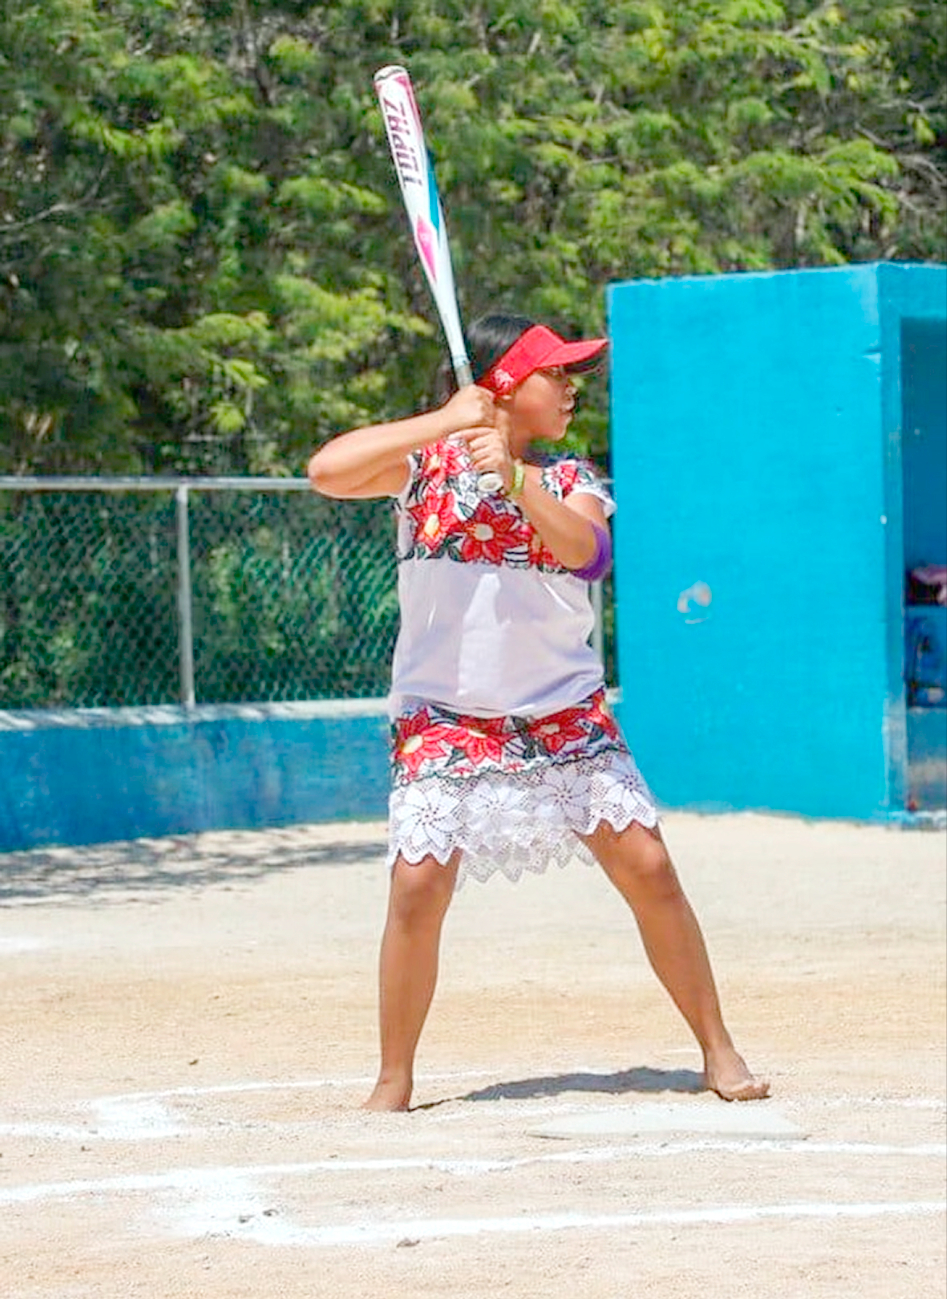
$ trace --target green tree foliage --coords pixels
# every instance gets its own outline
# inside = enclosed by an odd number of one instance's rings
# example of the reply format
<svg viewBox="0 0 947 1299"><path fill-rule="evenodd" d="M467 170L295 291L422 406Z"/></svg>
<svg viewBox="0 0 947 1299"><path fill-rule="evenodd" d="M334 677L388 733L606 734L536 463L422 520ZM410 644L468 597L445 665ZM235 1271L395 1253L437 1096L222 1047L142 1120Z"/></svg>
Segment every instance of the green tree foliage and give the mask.
<svg viewBox="0 0 947 1299"><path fill-rule="evenodd" d="M415 78L447 213L464 315L498 305L543 317L568 332L603 329L603 287L614 279L943 256L946 37L943 5L870 0L345 0L3 0L0 4L0 472L299 472L310 448L346 426L416 408L444 347L410 241L372 92L372 73L385 62L404 62ZM604 420L600 401L575 434L579 446L604 451Z"/></svg>

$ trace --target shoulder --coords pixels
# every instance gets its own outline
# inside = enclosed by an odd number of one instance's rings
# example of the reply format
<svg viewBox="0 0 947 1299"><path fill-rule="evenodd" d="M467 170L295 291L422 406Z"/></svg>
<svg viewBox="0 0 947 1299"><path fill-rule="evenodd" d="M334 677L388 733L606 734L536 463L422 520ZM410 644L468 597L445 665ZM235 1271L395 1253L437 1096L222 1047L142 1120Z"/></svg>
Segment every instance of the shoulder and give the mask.
<svg viewBox="0 0 947 1299"><path fill-rule="evenodd" d="M407 455L407 478L396 499L396 504L402 507L433 491L442 491L449 487L459 474L462 468L460 450L456 444L448 441L439 441L427 445Z"/></svg>
<svg viewBox="0 0 947 1299"><path fill-rule="evenodd" d="M574 493L582 493L594 495L601 500L608 515L614 511L615 505L606 480L598 468L590 460L574 457L566 457L544 466L542 481L545 488L561 500Z"/></svg>

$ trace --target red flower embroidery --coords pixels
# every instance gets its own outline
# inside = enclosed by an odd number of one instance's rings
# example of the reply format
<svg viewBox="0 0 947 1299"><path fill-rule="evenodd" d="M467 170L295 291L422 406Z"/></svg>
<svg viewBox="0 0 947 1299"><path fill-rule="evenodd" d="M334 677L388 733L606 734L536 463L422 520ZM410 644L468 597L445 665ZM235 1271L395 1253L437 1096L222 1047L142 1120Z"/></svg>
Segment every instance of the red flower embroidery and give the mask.
<svg viewBox="0 0 947 1299"><path fill-rule="evenodd" d="M464 538L461 547L461 555L464 561L482 561L495 564L501 564L506 551L522 545L524 540L524 527L521 519L514 513L502 513L485 503L478 507L473 517L466 526Z"/></svg>
<svg viewBox="0 0 947 1299"><path fill-rule="evenodd" d="M478 502L470 486L472 465L467 448L462 442L447 440L425 447L419 454L419 471L405 505L412 527L414 551L422 557L447 558L556 572L566 571L514 504L498 499ZM542 475L545 487L555 496L562 500L580 484L593 484L596 480L590 469L573 460L549 466Z"/></svg>
<svg viewBox="0 0 947 1299"><path fill-rule="evenodd" d="M406 768L411 777L416 776L424 761L445 757L450 750L445 733L450 729L443 724L432 724L428 710L422 709L411 716L399 721L396 739L395 760Z"/></svg>
<svg viewBox="0 0 947 1299"><path fill-rule="evenodd" d="M457 442L443 441L424 448L421 455L421 476L441 482L447 477L456 476L465 469L470 467L468 454L465 445Z"/></svg>
<svg viewBox="0 0 947 1299"><path fill-rule="evenodd" d="M587 715L589 722L604 731L609 737L618 738L619 734L617 724L610 712L603 696L599 693L594 696L592 704Z"/></svg>
<svg viewBox="0 0 947 1299"><path fill-rule="evenodd" d="M456 503L454 493L448 489L444 489L432 484L417 504L411 506L409 512L415 524L415 532L416 544L432 552L436 550L457 522Z"/></svg>
<svg viewBox="0 0 947 1299"><path fill-rule="evenodd" d="M588 710L584 708L570 708L545 718L541 718L529 724L528 729L531 736L549 752L557 754L570 743L585 740L588 731L582 723L588 719Z"/></svg>
<svg viewBox="0 0 947 1299"><path fill-rule="evenodd" d="M465 718L462 725L450 729L446 734L454 748L463 752L470 762L476 766L486 761L501 762L504 748L514 736L504 732L504 719L479 719Z"/></svg>
<svg viewBox="0 0 947 1299"><path fill-rule="evenodd" d="M505 717L487 718L452 713L432 705L421 707L416 713L399 719L395 725L393 776L396 784L403 785L418 777L462 778L484 771L496 770L511 773L528 769L531 764L551 760L568 761L576 755L594 756L623 746L620 734L609 712L603 691L599 691L583 704L529 721Z"/></svg>
<svg viewBox="0 0 947 1299"><path fill-rule="evenodd" d="M564 497L573 491L579 478L579 464L574 461L562 461L555 466L555 475L562 497Z"/></svg>

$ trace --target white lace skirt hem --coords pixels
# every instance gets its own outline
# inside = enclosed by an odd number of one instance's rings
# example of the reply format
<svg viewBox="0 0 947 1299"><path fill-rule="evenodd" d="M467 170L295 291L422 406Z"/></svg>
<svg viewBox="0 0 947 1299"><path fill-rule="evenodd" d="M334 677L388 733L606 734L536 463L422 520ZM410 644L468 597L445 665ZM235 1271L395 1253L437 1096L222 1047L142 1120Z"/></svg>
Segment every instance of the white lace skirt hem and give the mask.
<svg viewBox="0 0 947 1299"><path fill-rule="evenodd" d="M458 850L461 855L457 887L468 877L483 881L498 871L514 882L526 871L541 873L550 865L564 866L575 857L592 862L592 855L577 836L591 834L603 821L619 832L635 822L652 829L659 820L654 800L630 753L612 751L593 758L575 760L516 774L490 771L455 780L434 774L393 789L390 797L389 868L400 854L412 865L429 856L445 865Z"/></svg>

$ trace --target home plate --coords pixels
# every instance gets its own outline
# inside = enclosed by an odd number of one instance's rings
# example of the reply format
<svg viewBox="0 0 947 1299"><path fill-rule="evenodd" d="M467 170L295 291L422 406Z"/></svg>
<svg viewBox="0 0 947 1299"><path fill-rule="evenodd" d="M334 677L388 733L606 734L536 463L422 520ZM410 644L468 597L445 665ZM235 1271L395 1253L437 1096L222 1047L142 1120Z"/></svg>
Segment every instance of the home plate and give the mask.
<svg viewBox="0 0 947 1299"><path fill-rule="evenodd" d="M696 1134L771 1139L802 1138L807 1135L768 1102L738 1103L711 1102L706 1104L646 1103L563 1116L531 1131L529 1135L548 1138L639 1136L662 1134Z"/></svg>

